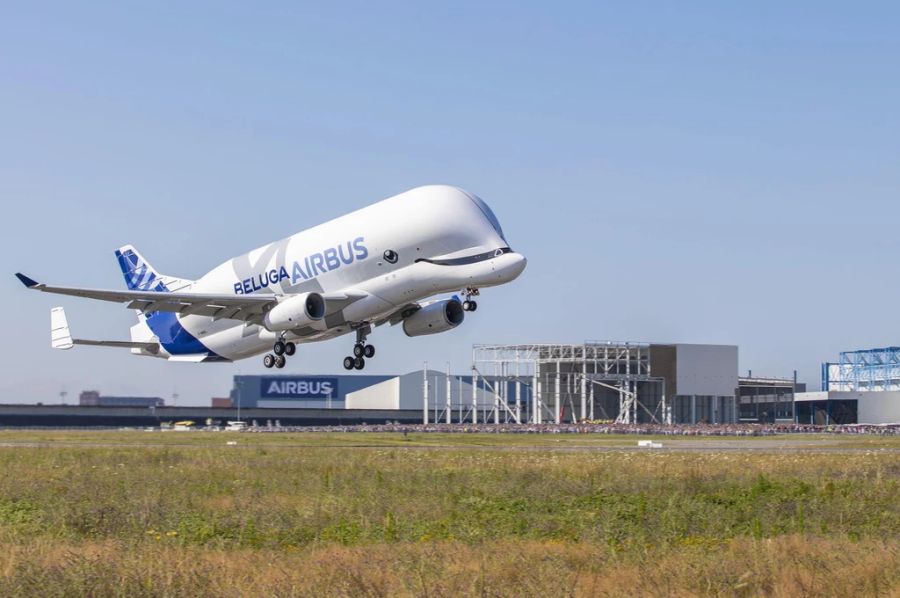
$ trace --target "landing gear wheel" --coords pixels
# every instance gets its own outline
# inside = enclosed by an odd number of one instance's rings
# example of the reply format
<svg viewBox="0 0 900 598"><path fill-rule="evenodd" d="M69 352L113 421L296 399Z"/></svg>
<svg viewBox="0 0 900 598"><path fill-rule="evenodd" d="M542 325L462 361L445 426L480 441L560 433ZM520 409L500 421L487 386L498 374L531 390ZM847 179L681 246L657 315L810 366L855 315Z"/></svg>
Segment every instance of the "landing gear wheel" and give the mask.
<svg viewBox="0 0 900 598"><path fill-rule="evenodd" d="M364 353L365 353L365 349L364 345L360 344L356 344L353 349L353 353L354 357L359 358L363 357Z"/></svg>
<svg viewBox="0 0 900 598"><path fill-rule="evenodd" d="M345 357L343 361L343 365L346 370L352 370L355 366L355 360L353 357L347 356L349 357Z"/></svg>
<svg viewBox="0 0 900 598"><path fill-rule="evenodd" d="M375 347L372 345L365 345L364 350L364 354L365 358L373 358L375 354Z"/></svg>
<svg viewBox="0 0 900 598"><path fill-rule="evenodd" d="M285 355L289 356L293 356L295 354L296 350L296 344L292 342L287 342L285 345Z"/></svg>
<svg viewBox="0 0 900 598"><path fill-rule="evenodd" d="M363 357L357 357L354 361L354 368L357 370L362 370L365 366L365 361Z"/></svg>
<svg viewBox="0 0 900 598"><path fill-rule="evenodd" d="M286 363L286 359L283 355L279 355L274 358L274 364L276 368L280 369L285 367Z"/></svg>
<svg viewBox="0 0 900 598"><path fill-rule="evenodd" d="M472 297L480 296L480 290L471 287L464 290L462 294L464 298L462 306L464 311L468 311L473 312L477 310L477 303Z"/></svg>
<svg viewBox="0 0 900 598"><path fill-rule="evenodd" d="M276 356L280 356L284 354L286 348L285 343L279 340L274 343L273 351Z"/></svg>
<svg viewBox="0 0 900 598"><path fill-rule="evenodd" d="M266 368L272 368L275 364L276 359L274 355L270 354L266 354L264 357L263 363Z"/></svg>

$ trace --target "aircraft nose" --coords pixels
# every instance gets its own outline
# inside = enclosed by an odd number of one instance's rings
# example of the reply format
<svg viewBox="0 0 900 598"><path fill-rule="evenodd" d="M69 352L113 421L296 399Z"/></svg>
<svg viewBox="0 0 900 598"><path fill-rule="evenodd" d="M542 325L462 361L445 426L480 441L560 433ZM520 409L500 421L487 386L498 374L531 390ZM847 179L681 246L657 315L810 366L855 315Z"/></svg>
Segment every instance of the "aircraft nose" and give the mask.
<svg viewBox="0 0 900 598"><path fill-rule="evenodd" d="M518 277L525 269L527 265L527 259L524 255L516 253L517 261L513 264L513 268L515 272L514 277Z"/></svg>
<svg viewBox="0 0 900 598"><path fill-rule="evenodd" d="M516 279L524 270L527 264L527 259L521 254L513 252L502 256L502 261L499 268L502 279L506 282Z"/></svg>

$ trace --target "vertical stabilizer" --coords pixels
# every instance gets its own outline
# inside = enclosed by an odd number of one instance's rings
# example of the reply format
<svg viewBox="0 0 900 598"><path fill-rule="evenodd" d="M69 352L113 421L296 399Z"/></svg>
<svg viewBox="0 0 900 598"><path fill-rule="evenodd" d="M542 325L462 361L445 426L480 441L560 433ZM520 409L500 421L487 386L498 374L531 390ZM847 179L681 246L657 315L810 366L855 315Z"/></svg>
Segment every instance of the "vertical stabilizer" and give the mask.
<svg viewBox="0 0 900 598"><path fill-rule="evenodd" d="M115 254L129 290L165 292L178 291L190 285L192 281L159 274L132 245L127 245L116 250Z"/></svg>
<svg viewBox="0 0 900 598"><path fill-rule="evenodd" d="M53 307L50 312L51 318L51 347L55 349L67 350L72 348L74 345L69 328L65 312L63 307Z"/></svg>

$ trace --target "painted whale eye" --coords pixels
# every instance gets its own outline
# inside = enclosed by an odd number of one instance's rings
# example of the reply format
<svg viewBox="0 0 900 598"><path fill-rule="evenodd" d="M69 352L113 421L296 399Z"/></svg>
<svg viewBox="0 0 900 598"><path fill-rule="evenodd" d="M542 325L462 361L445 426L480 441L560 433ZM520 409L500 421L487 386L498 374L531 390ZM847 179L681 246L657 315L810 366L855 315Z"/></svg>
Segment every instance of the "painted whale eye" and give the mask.
<svg viewBox="0 0 900 598"><path fill-rule="evenodd" d="M383 255L384 260L389 263L394 264L398 262L399 257L398 253L392 250L386 250Z"/></svg>

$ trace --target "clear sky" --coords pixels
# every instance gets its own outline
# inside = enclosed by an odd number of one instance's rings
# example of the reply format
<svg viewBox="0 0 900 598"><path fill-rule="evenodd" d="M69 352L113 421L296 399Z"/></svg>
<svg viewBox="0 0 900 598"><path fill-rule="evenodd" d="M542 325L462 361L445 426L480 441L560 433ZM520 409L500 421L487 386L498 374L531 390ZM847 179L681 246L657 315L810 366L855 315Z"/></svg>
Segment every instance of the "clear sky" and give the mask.
<svg viewBox="0 0 900 598"><path fill-rule="evenodd" d="M0 12L0 257L4 342L0 343L0 402L56 401L60 392L96 388L105 394L180 395L179 404L203 404L230 391L232 374L263 373L261 358L228 365L170 364L112 349L79 348L65 353L49 349L49 307L64 304L76 336L126 340L134 315L118 305L27 292L12 275L16 270L55 284L124 288L112 250L132 242L160 272L193 279L237 254L415 186L430 183L456 184L482 196L499 216L511 245L529 258L529 268L515 284L484 292L479 307L456 332L409 340L396 328L381 328L371 339L380 349L366 373L407 372L429 364L466 372L473 342L579 342L589 339L738 344L741 367L760 375L791 375L818 386L820 363L845 350L900 343L897 270L900 175L900 9L893 2L584 2L408 2L216 2L4 2ZM352 341L346 338L303 347L284 372L338 373Z"/></svg>

